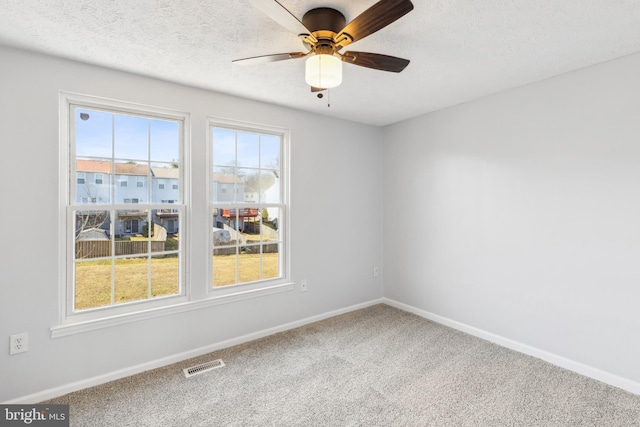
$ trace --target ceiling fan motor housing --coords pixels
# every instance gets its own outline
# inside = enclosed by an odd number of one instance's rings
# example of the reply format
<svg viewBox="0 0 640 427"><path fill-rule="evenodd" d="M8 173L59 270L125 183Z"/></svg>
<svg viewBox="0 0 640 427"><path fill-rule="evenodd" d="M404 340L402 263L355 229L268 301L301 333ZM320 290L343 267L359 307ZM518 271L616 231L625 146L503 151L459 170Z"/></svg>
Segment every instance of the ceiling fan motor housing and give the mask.
<svg viewBox="0 0 640 427"><path fill-rule="evenodd" d="M327 37L331 38L346 26L346 17L340 12L331 8L322 7L310 10L306 12L302 19L303 25L313 33L317 37L319 36L323 38Z"/></svg>

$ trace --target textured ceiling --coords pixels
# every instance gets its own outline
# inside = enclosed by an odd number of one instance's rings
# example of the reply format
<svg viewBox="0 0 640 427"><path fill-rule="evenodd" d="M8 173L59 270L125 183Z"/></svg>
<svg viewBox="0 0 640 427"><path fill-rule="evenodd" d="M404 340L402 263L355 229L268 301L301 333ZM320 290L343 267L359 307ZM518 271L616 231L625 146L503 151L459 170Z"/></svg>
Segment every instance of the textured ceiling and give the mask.
<svg viewBox="0 0 640 427"><path fill-rule="evenodd" d="M415 10L382 30L352 45L348 49L392 55L410 59L411 63L401 74L388 73L345 64L342 85L330 91L331 107L311 93L304 81L304 60L291 60L259 65L234 65L231 60L252 56L304 50L298 37L272 20L246 0L74 0L0 0L0 43L240 96L370 124L384 125L471 100L486 95L640 51L640 0L413 0ZM340 10L349 21L374 4L376 0L344 0L340 1L280 0L299 20L308 9L325 5Z"/></svg>

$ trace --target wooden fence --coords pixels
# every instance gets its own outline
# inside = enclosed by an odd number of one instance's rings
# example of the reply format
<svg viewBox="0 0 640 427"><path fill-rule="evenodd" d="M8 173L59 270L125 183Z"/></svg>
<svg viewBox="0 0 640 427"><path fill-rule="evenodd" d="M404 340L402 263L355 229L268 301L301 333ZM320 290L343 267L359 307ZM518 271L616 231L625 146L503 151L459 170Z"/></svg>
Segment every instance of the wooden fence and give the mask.
<svg viewBox="0 0 640 427"><path fill-rule="evenodd" d="M236 255L236 246L226 246L224 247L214 247L214 255ZM274 242L272 243L262 243L262 253L279 253L279 243ZM240 248L240 252L254 254L260 254L260 246L249 246L241 245ZM232 241L230 242L224 244L226 245L233 245L237 242Z"/></svg>
<svg viewBox="0 0 640 427"><path fill-rule="evenodd" d="M94 241L87 240L83 241L76 241L76 259L94 258L111 256L111 242L107 240ZM140 255L148 252L148 241L115 241L115 256L126 255ZM165 241L151 241L151 252L163 252L165 249Z"/></svg>

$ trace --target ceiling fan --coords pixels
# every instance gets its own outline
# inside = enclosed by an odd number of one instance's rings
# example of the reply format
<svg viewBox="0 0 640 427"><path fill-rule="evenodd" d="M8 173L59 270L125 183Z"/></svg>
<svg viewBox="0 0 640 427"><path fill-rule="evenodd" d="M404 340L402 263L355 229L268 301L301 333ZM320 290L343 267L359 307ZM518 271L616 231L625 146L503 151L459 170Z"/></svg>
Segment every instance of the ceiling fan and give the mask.
<svg viewBox="0 0 640 427"><path fill-rule="evenodd" d="M346 46L378 31L413 10L413 5L410 0L381 0L363 12L347 24L344 15L335 9L326 7L314 8L305 13L301 21L276 0L252 0L252 3L275 21L298 35L306 48L306 52L296 52L265 55L234 60L233 62L247 64L266 63L290 59L307 58L305 74L305 80L311 87L312 92L319 92L339 85L342 80L342 62L379 70L399 73L409 64L410 60L387 55L365 52L353 51L339 52Z"/></svg>

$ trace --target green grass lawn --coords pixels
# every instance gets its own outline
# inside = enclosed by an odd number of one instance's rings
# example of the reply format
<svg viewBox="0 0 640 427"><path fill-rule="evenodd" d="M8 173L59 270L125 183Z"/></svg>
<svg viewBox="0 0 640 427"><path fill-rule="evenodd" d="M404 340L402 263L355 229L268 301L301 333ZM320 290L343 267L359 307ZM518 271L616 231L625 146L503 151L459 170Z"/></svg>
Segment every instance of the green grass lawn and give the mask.
<svg viewBox="0 0 640 427"><path fill-rule="evenodd" d="M178 293L179 274L177 257L152 258L150 273L146 256L139 258L117 259L113 269L115 279L113 304L147 299L153 297L172 295ZM217 255L213 257L213 286L223 286L236 283L236 270L240 282L245 282L278 277L278 253L262 254L262 278L260 274L260 254L241 254L237 257L233 255ZM112 270L111 261L93 261L76 263L76 278L75 310L79 310L112 305ZM151 278L151 289L149 289L149 274Z"/></svg>

